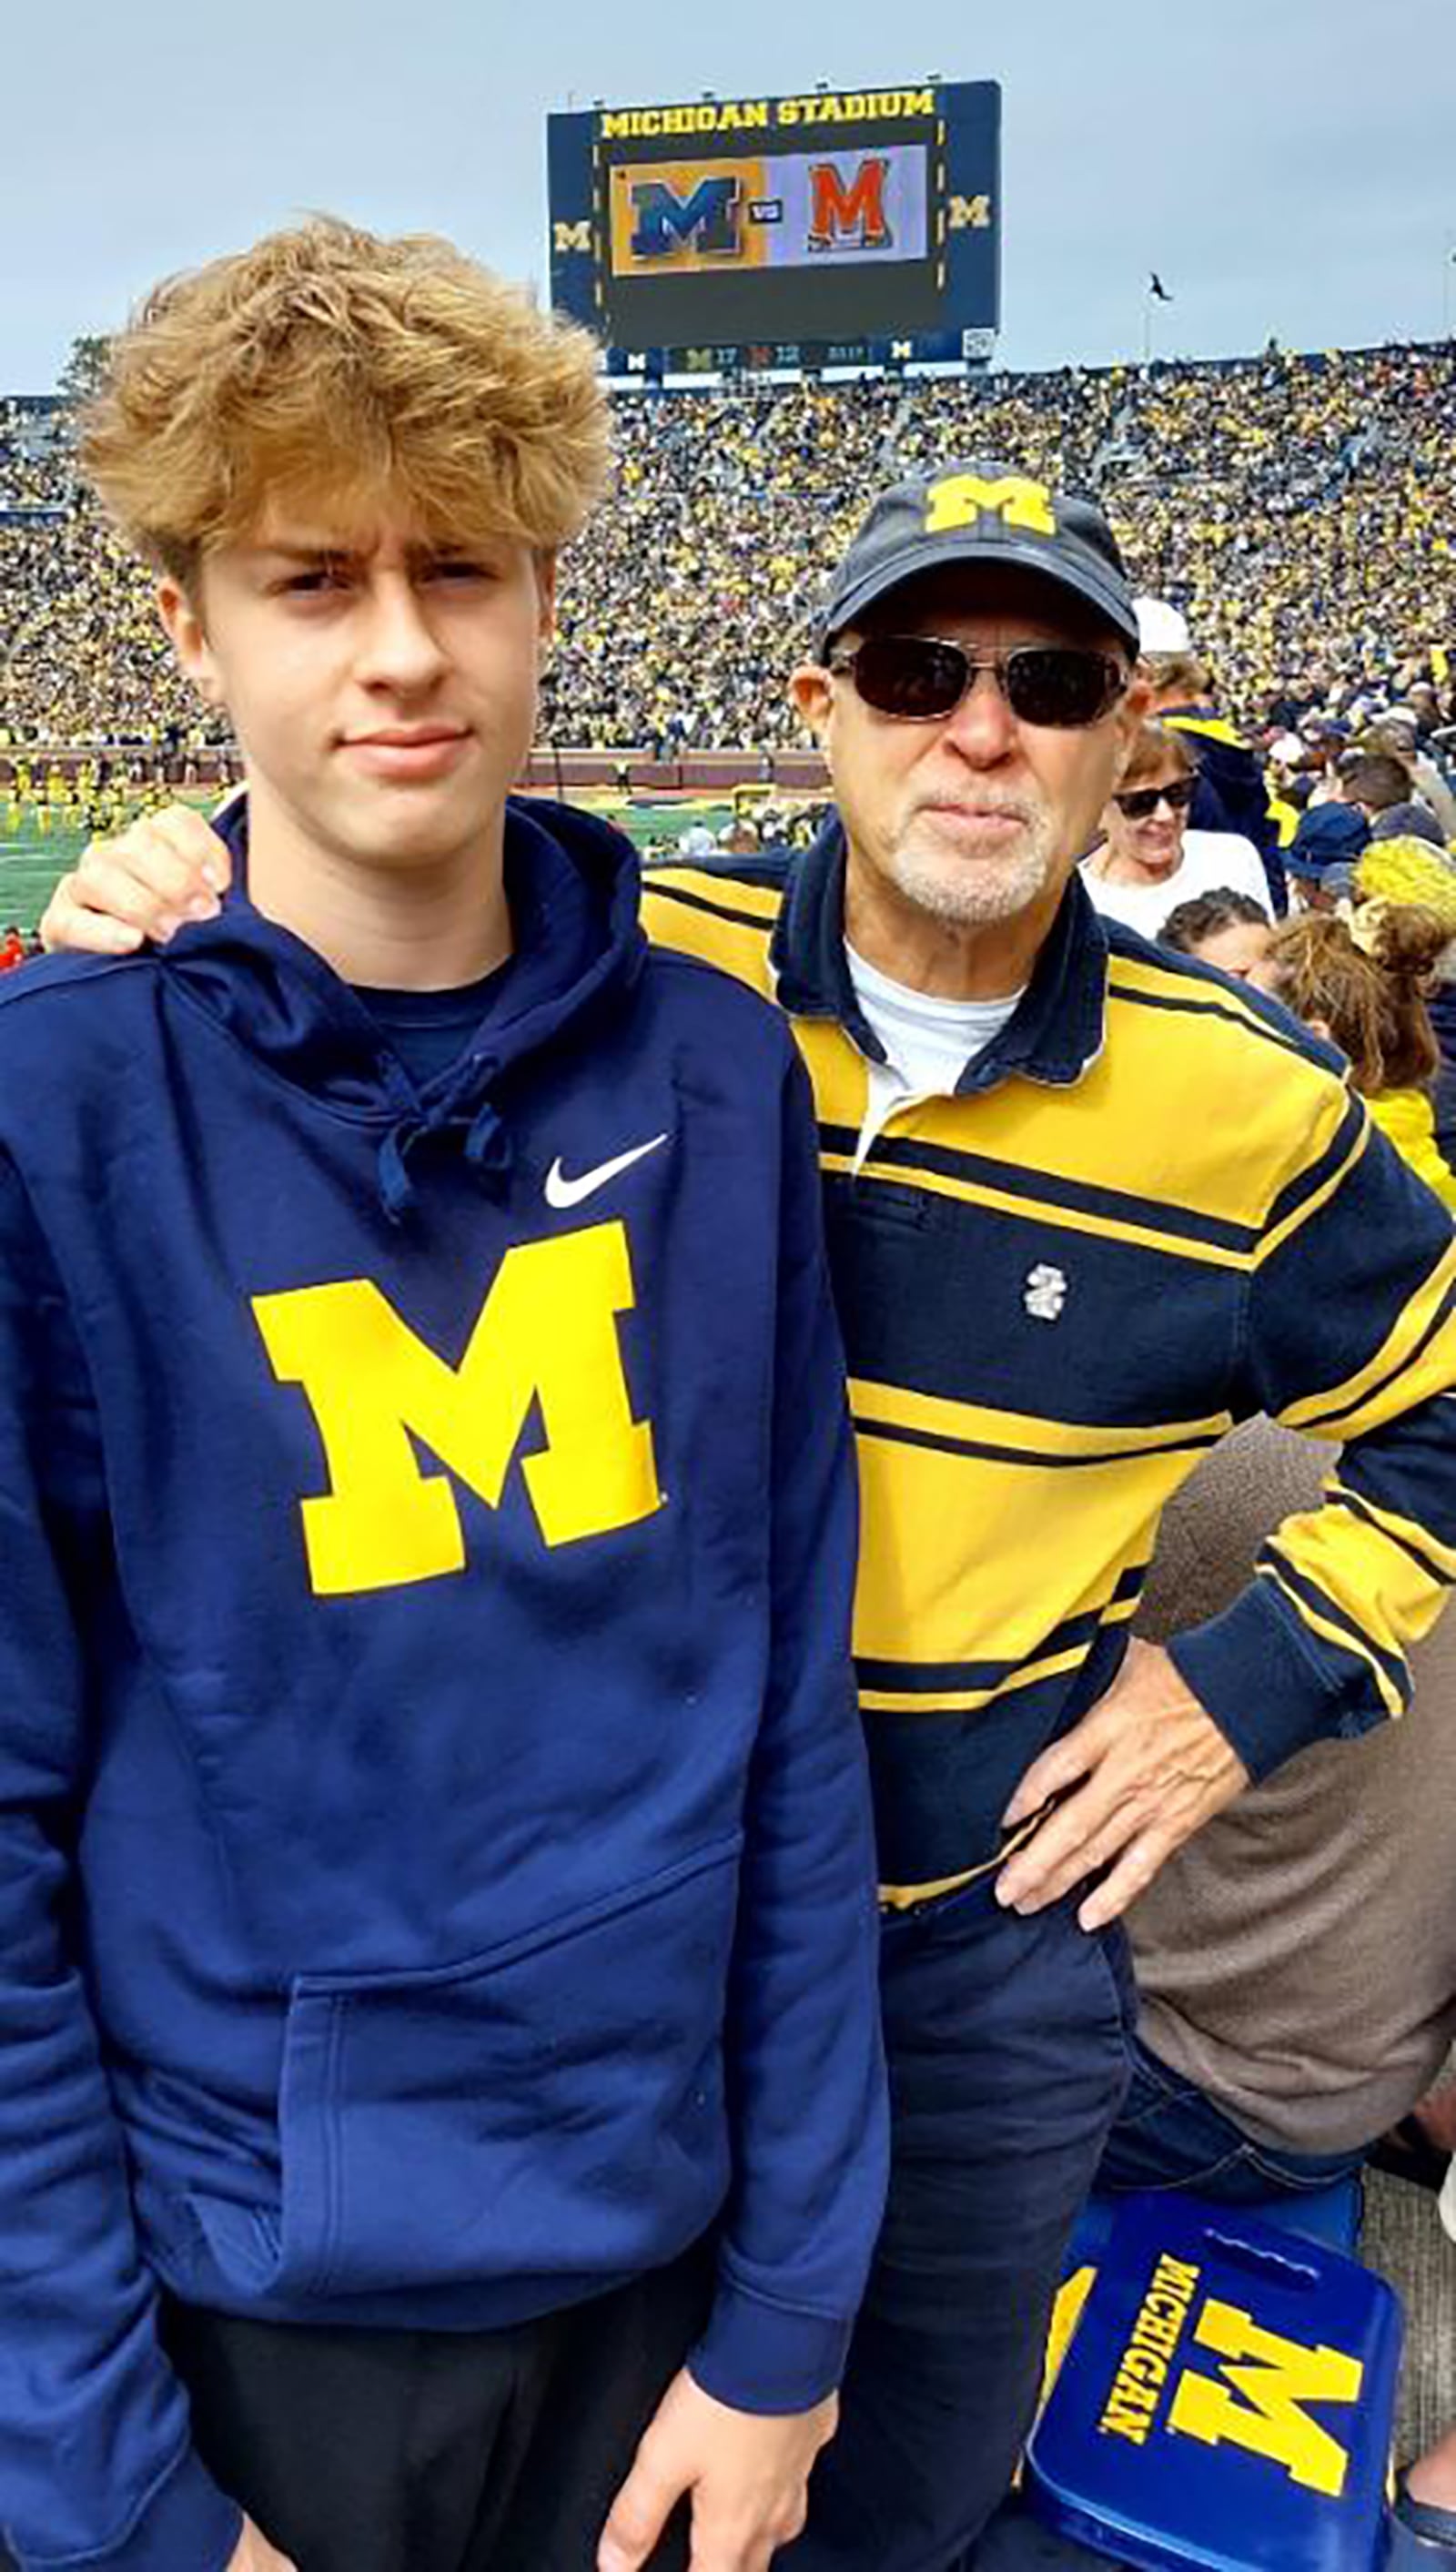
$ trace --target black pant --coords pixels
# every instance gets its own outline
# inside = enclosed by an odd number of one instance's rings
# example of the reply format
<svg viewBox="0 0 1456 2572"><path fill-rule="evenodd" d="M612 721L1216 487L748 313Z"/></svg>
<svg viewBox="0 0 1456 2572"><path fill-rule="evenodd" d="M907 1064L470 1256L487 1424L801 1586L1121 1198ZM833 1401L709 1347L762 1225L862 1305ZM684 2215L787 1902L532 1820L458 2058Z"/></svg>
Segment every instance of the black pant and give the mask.
<svg viewBox="0 0 1456 2572"><path fill-rule="evenodd" d="M263 2324L171 2303L164 2308L163 2341L191 2397L196 2445L214 2477L303 2572L593 2572L602 2526L657 2401L703 2328L712 2287L712 2261L701 2245L680 2260L593 2301L511 2328L484 2333L401 2332ZM652 2572L681 2572L689 2553L685 2507L651 2558Z"/></svg>

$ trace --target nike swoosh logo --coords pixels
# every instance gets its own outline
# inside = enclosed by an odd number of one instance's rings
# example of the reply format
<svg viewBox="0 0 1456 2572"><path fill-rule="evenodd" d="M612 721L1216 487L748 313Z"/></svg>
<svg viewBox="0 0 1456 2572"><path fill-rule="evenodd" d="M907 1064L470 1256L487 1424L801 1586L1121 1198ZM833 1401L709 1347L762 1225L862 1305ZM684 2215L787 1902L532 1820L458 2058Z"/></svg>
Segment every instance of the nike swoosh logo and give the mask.
<svg viewBox="0 0 1456 2572"><path fill-rule="evenodd" d="M570 1210L587 1199L668 1140L665 1132L573 1177L565 1175L559 1155L553 1162L544 1182L546 1203L555 1210Z"/></svg>

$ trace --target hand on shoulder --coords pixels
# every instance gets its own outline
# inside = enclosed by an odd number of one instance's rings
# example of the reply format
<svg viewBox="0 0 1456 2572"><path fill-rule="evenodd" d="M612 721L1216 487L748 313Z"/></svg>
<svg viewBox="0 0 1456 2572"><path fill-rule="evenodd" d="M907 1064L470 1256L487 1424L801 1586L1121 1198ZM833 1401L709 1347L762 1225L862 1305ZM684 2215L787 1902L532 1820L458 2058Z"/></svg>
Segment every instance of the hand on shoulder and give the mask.
<svg viewBox="0 0 1456 2572"><path fill-rule="evenodd" d="M74 871L58 882L39 929L47 953L68 950L112 956L133 953L148 940L163 945L185 923L213 918L232 875L229 850L201 813L183 804L141 817L116 838L92 841Z"/></svg>

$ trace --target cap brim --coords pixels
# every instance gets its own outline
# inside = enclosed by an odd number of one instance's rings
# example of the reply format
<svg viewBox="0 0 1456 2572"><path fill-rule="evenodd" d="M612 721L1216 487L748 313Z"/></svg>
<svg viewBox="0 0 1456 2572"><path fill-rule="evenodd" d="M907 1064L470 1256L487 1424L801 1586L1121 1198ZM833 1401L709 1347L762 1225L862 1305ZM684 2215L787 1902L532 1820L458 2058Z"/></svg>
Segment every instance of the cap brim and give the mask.
<svg viewBox="0 0 1456 2572"><path fill-rule="evenodd" d="M939 541L921 537L833 602L817 631L820 649L871 605L895 589L944 566L975 564L1023 569L1095 608L1135 655L1139 648L1137 624L1130 598L1120 593L1110 576L1103 583L1092 564L1073 563L1049 555L1048 547L1018 542L1015 537L990 539L952 534Z"/></svg>

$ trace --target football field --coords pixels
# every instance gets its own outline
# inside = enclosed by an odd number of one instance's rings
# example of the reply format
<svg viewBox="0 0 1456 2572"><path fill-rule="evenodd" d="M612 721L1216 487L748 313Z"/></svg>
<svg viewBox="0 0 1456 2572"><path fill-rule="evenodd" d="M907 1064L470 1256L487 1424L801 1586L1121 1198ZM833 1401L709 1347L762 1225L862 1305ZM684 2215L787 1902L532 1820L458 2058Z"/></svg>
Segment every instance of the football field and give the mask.
<svg viewBox="0 0 1456 2572"><path fill-rule="evenodd" d="M62 827L41 832L33 807L22 808L17 831L0 795L0 933L11 923L27 934L36 928L57 878L74 864L87 842L84 830ZM586 808L598 812L621 828L639 847L651 842L675 842L690 827L703 826L715 834L732 819L732 805L723 799L710 802L672 798L627 802L620 797L590 792L576 799ZM192 798L205 811L209 799Z"/></svg>
<svg viewBox="0 0 1456 2572"><path fill-rule="evenodd" d="M0 805L0 932L12 923L28 934L38 923L56 878L73 864L86 842L83 831L52 831L44 836L24 822L18 836L8 832Z"/></svg>

